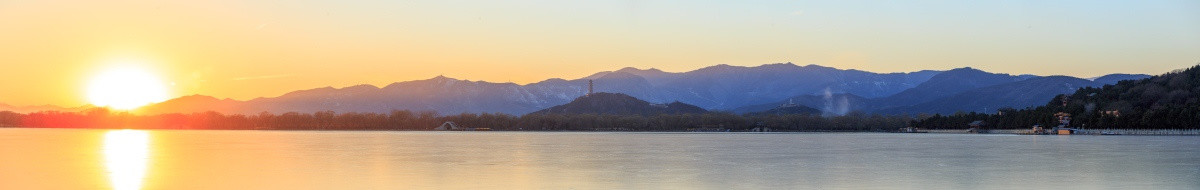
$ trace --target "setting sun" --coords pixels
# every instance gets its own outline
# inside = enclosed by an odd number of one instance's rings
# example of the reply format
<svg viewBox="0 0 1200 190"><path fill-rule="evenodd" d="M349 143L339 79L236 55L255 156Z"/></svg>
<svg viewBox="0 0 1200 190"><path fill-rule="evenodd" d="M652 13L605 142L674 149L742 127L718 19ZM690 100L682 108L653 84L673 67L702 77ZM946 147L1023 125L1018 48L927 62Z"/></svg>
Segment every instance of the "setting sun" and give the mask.
<svg viewBox="0 0 1200 190"><path fill-rule="evenodd" d="M165 100L168 98L166 89L163 83L155 76L149 72L143 69L135 67L116 67L104 71L92 78L87 87L87 98L90 103L97 106L126 110Z"/></svg>

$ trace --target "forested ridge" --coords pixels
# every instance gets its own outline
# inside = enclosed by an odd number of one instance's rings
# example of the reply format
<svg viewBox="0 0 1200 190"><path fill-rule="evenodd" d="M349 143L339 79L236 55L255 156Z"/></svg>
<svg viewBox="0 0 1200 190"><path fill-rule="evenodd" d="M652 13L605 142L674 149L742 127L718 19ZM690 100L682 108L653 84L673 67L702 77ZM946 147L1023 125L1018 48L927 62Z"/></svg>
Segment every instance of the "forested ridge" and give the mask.
<svg viewBox="0 0 1200 190"><path fill-rule="evenodd" d="M939 115L919 117L911 126L934 129L956 129L967 128L966 123L982 120L991 128L1004 129L1020 129L1029 128L1034 125L1055 126L1059 124L1054 114L1063 113L1070 114L1072 119L1068 127L1102 129L1200 129L1200 65L1145 79L1120 81L1116 84L1096 88L1092 87L1083 88L1070 95L1058 95L1043 106L1022 110L1007 108L995 113L964 113L945 116Z"/></svg>

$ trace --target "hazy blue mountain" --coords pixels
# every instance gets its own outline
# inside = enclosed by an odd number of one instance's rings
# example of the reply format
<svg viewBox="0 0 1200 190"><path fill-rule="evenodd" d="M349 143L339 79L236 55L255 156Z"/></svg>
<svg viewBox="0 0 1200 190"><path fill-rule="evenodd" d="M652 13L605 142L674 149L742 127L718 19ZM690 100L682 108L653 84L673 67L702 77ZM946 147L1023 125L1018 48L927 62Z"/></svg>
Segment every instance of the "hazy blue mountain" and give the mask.
<svg viewBox="0 0 1200 190"><path fill-rule="evenodd" d="M577 98L569 103L552 107L534 112L529 114L596 114L619 115L640 115L649 116L663 114L700 113L706 113L707 111L699 107L678 102L674 102L665 104L656 104L641 100L631 96L619 93L595 93L590 95Z"/></svg>
<svg viewBox="0 0 1200 190"><path fill-rule="evenodd" d="M959 111L964 112L992 113L1001 108L1013 108L1020 109L1043 105L1056 96L1062 94L1070 94L1083 87L1098 87L1104 84L1083 79L1066 76L1050 76L1048 77L1037 77L1021 81L985 87L971 90L935 100L914 105L891 108L877 111L877 113L894 114L906 113L911 114L921 113L938 114L951 114Z"/></svg>
<svg viewBox="0 0 1200 190"><path fill-rule="evenodd" d="M820 109L825 114L839 115L851 111L862 111L872 113L894 114L905 113L939 113L946 114L962 111L990 112L1003 107L1021 108L1043 104L1055 95L1070 93L1079 88L1102 85L1104 84L1077 78L1061 76L1043 77L1028 75L1015 76L1004 74L990 73L970 68L959 68L940 73L920 85L889 97L866 99L860 97L831 94L831 98L815 95L807 95L788 98L798 104ZM732 110L736 113L757 112L770 109L790 100L785 99L776 102L742 107Z"/></svg>
<svg viewBox="0 0 1200 190"><path fill-rule="evenodd" d="M962 68L954 69L940 73L932 77L927 81L915 87L885 98L877 99L873 100L873 110L882 110L896 107L919 104L938 99L953 96L959 93L971 90L989 86L1020 81L1022 77L1005 74L990 73L968 67Z"/></svg>
<svg viewBox="0 0 1200 190"><path fill-rule="evenodd" d="M1040 77L1040 76L1029 74L1022 74L1017 76L1019 80L1024 80L1032 78Z"/></svg>
<svg viewBox="0 0 1200 190"><path fill-rule="evenodd" d="M722 65L712 66L684 73L681 77L660 87L667 95L680 101L710 109L732 109L743 106L768 103L799 95L814 95L828 93L848 93L866 97L884 97L914 87L928 79L939 71L925 71L910 73L897 73L881 74L855 70L842 70L814 65L800 66L788 63L749 67Z"/></svg>
<svg viewBox="0 0 1200 190"><path fill-rule="evenodd" d="M636 75L641 77L648 81L650 85L656 86L660 86L673 81L683 75L680 73L665 72L658 69L652 68L643 70L631 67L626 67L616 71L606 71L597 73L584 78L585 79L598 79L603 77L609 74L616 73L626 73Z"/></svg>
<svg viewBox="0 0 1200 190"><path fill-rule="evenodd" d="M886 96L915 86L940 72L932 71L880 74L854 70L842 70L814 65L804 66L785 63L748 67L718 65L682 73L674 73L653 69L624 68L616 71L601 72L591 76L574 80L552 79L526 85L459 80L441 76L430 79L394 83L381 88L365 85L340 88L329 87L297 91L277 97L253 99L228 108L221 112L252 114L264 111L275 112L311 112L329 110L340 112L387 112L395 109L420 110L431 110L446 114L454 114L463 112L523 114L557 105L564 104L587 93L587 80L593 80L597 92L622 93L651 102L660 103L678 101L706 108L729 109L750 105L775 102L788 97L832 93L847 93L863 96Z"/></svg>
<svg viewBox="0 0 1200 190"><path fill-rule="evenodd" d="M575 91L576 95L585 93L588 78L594 80L596 92L607 92L622 93L651 102L665 102L678 101L699 106L708 109L732 109L748 105L764 104L799 95L821 95L827 93L841 94L846 93L871 97L884 97L916 86L942 71L923 71L908 73L891 73L883 74L854 70L843 70L815 65L799 66L789 63L780 63L750 67L723 65L712 66L681 73L664 72L657 69L640 69L628 67L615 71L600 72L580 79L572 80L553 79L528 85L529 87L541 89L575 89L558 85L573 85L582 87L582 91ZM555 101L570 101L565 98L556 98Z"/></svg>
<svg viewBox="0 0 1200 190"><path fill-rule="evenodd" d="M566 102L586 93L586 83L576 84L561 80L547 80L541 85L519 85L512 83L493 83L478 81L467 81L441 76L429 79L394 83L382 88L366 85L337 88L328 87L296 91L276 97L255 99L247 101L230 101L194 96L177 98L141 109L144 113L152 114L215 111L226 113L253 114L265 111L274 113L293 112L309 113L318 111L386 113L395 110L434 111L444 114L454 114L467 112L476 113L482 112L493 113L523 114Z"/></svg>
<svg viewBox="0 0 1200 190"><path fill-rule="evenodd" d="M498 112L516 114L537 110L557 103L551 93L534 91L513 83L494 83L479 81L467 81L440 76L431 79L394 83L382 88L363 86L348 87L341 89L325 88L291 93L278 97L252 100L248 102L256 107L271 110L285 110L305 112L327 110L342 112L385 112L402 109L421 111L428 110L437 111L444 114L454 114L468 112Z"/></svg>
<svg viewBox="0 0 1200 190"><path fill-rule="evenodd" d="M1098 83L1103 84L1115 84L1120 81L1127 80L1138 80L1152 77L1151 75L1141 74L1117 74L1111 74L1098 77L1092 80Z"/></svg>

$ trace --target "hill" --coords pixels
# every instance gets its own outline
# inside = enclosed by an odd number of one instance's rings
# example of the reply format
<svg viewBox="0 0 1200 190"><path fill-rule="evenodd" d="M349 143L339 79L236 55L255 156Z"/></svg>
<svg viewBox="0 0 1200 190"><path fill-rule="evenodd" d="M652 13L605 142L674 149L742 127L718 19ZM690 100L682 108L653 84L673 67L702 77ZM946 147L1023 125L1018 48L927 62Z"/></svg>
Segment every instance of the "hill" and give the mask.
<svg viewBox="0 0 1200 190"><path fill-rule="evenodd" d="M919 127L938 128L949 128L960 127L973 120L983 120L1000 128L1026 128L1033 125L1053 126L1059 124L1054 115L1060 112L1070 114L1073 118L1067 127L1102 129L1200 129L1200 64L1187 69L1179 70L1161 75L1139 80L1127 80L1101 87L1087 87L1080 89L1069 95L1060 95L1053 98L1047 103L1036 108L1020 110L1009 110L1002 114L968 114L932 117L914 123Z"/></svg>
<svg viewBox="0 0 1200 190"><path fill-rule="evenodd" d="M139 108L135 111L139 113L151 113L155 114L168 113L194 113L211 111L225 113L231 113L242 102L230 99L218 99L214 97L201 95L191 95L177 98Z"/></svg>
<svg viewBox="0 0 1200 190"><path fill-rule="evenodd" d="M1119 82L1125 80L1138 80L1147 78L1151 77L1150 75L1140 74L1121 74L1111 74L1098 77L1092 80L1098 83L1105 84L1115 84Z"/></svg>
<svg viewBox="0 0 1200 190"><path fill-rule="evenodd" d="M873 110L883 110L901 106L918 104L956 95L957 94L971 90L989 86L1020 81L1022 77L1005 74L990 73L968 67L950 70L940 73L932 77L927 81L913 88L905 90L889 97L872 100Z"/></svg>
<svg viewBox="0 0 1200 190"><path fill-rule="evenodd" d="M1036 77L1021 81L978 88L943 98L910 106L903 106L877 111L877 113L894 114L906 113L951 114L957 112L968 112L991 113L1003 108L1026 108L1041 105L1047 100L1061 94L1070 94L1081 88L1088 87L1097 87L1103 84L1074 77L1060 76L1051 76L1049 77Z"/></svg>
<svg viewBox="0 0 1200 190"><path fill-rule="evenodd" d="M1076 124L1099 128L1112 127L1135 128L1200 128L1200 64L1190 68L1176 71L1146 79L1121 81L1114 85L1106 85L1100 88L1084 88L1068 96L1062 96L1058 97L1042 109L1058 109L1076 115ZM1065 106L1054 102L1068 102Z"/></svg>
<svg viewBox="0 0 1200 190"><path fill-rule="evenodd" d="M653 104L633 97L628 95L617 93L595 93L587 96L580 97L567 104L552 107L534 112L529 114L592 114L615 115L636 115L649 116L663 114L704 113L708 112L700 107L678 102L674 102L666 104Z"/></svg>

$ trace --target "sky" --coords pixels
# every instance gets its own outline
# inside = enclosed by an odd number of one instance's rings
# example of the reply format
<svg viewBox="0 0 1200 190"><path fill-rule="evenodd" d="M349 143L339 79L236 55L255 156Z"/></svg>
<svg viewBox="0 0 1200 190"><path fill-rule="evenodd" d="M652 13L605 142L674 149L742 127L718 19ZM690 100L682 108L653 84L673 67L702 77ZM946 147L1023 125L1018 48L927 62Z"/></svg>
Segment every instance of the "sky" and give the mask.
<svg viewBox="0 0 1200 190"><path fill-rule="evenodd" d="M879 72L905 72L971 67L993 72L1017 74L1066 75L1087 78L1110 73L1160 74L1200 63L1200 1L852 1L650 1L628 0L602 1L470 1L448 0L418 1L194 1L128 0L100 1L0 0L0 104L84 106L88 80L107 68L132 65L147 70L165 82L171 97L199 94L240 100L278 96L291 91L329 86L338 87L366 84L382 86L395 82L425 79L441 75L459 79L526 84L550 78L572 79L623 67L656 68L671 72L684 72L719 64L750 66L786 62Z"/></svg>

